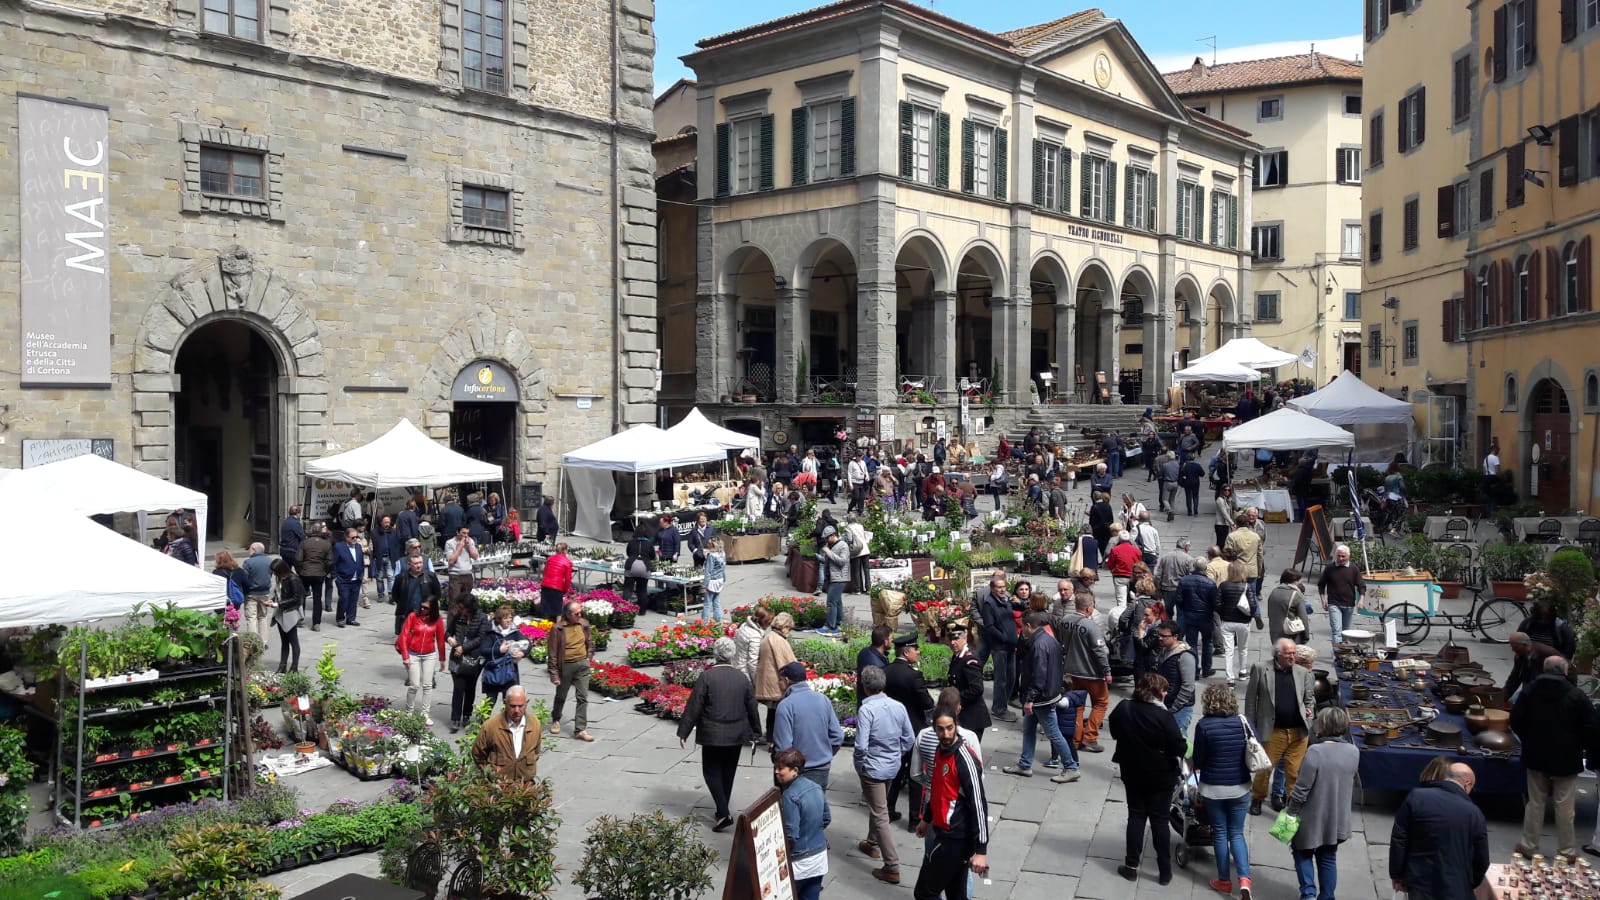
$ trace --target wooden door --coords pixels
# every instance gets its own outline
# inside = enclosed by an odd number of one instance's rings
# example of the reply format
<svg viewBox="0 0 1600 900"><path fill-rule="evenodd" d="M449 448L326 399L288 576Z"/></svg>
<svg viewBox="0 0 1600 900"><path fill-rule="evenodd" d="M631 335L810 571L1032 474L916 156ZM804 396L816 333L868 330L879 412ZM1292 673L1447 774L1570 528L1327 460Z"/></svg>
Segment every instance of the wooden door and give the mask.
<svg viewBox="0 0 1600 900"><path fill-rule="evenodd" d="M1571 507L1571 414L1569 401L1564 391L1555 381L1547 379L1535 386L1531 399L1530 424L1530 441L1538 446L1537 462L1533 461L1532 447L1528 455L1530 470L1528 483L1530 494L1536 497L1548 514L1559 515Z"/></svg>

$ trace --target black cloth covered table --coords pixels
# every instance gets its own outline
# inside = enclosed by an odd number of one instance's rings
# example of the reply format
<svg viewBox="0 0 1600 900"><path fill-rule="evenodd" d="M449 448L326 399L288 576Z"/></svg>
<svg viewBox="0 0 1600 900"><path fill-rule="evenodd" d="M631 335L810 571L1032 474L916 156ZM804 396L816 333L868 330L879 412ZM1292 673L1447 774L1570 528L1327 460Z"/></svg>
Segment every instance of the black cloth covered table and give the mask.
<svg viewBox="0 0 1600 900"><path fill-rule="evenodd" d="M388 882L357 874L348 874L297 896L296 900L426 900L424 892Z"/></svg>
<svg viewBox="0 0 1600 900"><path fill-rule="evenodd" d="M1400 682L1383 679L1379 684L1395 698L1394 704L1382 703L1380 708L1405 708L1416 718L1420 700L1425 696L1435 700L1439 721L1454 723L1462 728L1463 750L1447 750L1422 743L1417 728L1407 729L1397 741L1415 742L1418 746L1401 746L1394 743L1373 747L1365 746L1361 726L1352 722L1352 740L1360 750L1359 767L1360 784L1363 789L1406 791L1420 783L1421 772L1430 760L1440 755L1471 765L1477 777L1475 793L1522 795L1525 788L1525 778L1519 754L1506 757L1480 755L1476 750L1463 716L1446 712L1441 702L1430 692L1426 696L1413 691ZM1351 689L1365 671L1346 672L1340 669L1338 686L1342 704L1348 711L1351 701ZM1392 664L1385 661L1380 671L1392 671Z"/></svg>

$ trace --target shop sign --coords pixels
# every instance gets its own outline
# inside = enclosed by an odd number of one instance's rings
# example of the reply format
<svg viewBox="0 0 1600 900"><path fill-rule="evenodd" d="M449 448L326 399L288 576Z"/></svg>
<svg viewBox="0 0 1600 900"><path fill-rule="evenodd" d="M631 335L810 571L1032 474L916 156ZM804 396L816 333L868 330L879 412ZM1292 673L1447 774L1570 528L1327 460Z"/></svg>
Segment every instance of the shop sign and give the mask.
<svg viewBox="0 0 1600 900"><path fill-rule="evenodd" d="M464 367L454 380L451 391L451 400L457 402L516 402L520 400L520 392L516 378L501 364L487 360L479 360Z"/></svg>
<svg viewBox="0 0 1600 900"><path fill-rule="evenodd" d="M311 478L309 483L305 519L318 520L327 518L334 504L343 505L349 498L354 485L342 480ZM425 489L418 487L383 488L376 491L375 504L362 500L363 511L371 514L397 516L411 497ZM364 489L363 495L374 492Z"/></svg>
<svg viewBox="0 0 1600 900"><path fill-rule="evenodd" d="M23 439L22 444L22 467L28 468L91 454L114 461L114 439Z"/></svg>

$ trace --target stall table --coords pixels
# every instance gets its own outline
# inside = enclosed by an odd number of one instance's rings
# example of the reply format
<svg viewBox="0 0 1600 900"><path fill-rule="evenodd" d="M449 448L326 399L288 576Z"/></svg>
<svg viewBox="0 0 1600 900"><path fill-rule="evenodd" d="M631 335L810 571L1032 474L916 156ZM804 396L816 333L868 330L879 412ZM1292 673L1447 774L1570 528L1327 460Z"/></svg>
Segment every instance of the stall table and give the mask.
<svg viewBox="0 0 1600 900"><path fill-rule="evenodd" d="M673 502L676 507L689 507L689 498L691 493L698 490L704 495L709 492L714 495L719 503L725 505L729 503L738 490L740 482L732 480L721 480L717 481L681 482L673 484Z"/></svg>
<svg viewBox="0 0 1600 900"><path fill-rule="evenodd" d="M731 563L770 559L778 555L780 542L778 532L756 534L732 534L719 536L723 544L727 561Z"/></svg>
<svg viewBox="0 0 1600 900"><path fill-rule="evenodd" d="M1196 426L1200 429L1201 437L1207 441L1219 440L1226 428L1239 423L1230 416L1215 416L1205 419L1168 415L1154 417L1153 421L1160 425L1169 427L1173 432L1181 434L1182 425Z"/></svg>
<svg viewBox="0 0 1600 900"><path fill-rule="evenodd" d="M701 606L699 589L705 580L702 573L686 576L678 576L653 571L647 580L681 588L686 613L698 612ZM573 559L574 579L581 586L587 588L590 578L597 573L619 580L623 577L624 567L622 560ZM548 555L535 552L530 559L541 566L548 560Z"/></svg>
<svg viewBox="0 0 1600 900"><path fill-rule="evenodd" d="M1463 716L1446 712L1441 701L1431 693L1432 678L1426 676L1430 684L1430 693L1423 695L1413 692L1401 682L1384 678L1373 683L1376 690L1380 684L1393 700L1372 702L1379 708L1407 709L1415 719L1424 696L1435 701L1439 721L1453 723L1462 729L1463 749L1447 749L1424 743L1421 732L1414 728L1407 728L1400 737L1383 746L1366 746L1360 722L1351 721L1351 740L1360 750L1358 773L1363 790L1407 791L1419 784L1421 772L1432 758L1442 756L1471 765L1477 776L1476 793L1521 795L1526 786L1520 754L1487 755L1475 749ZM1351 688L1365 676L1394 671L1392 664L1385 660L1377 673L1338 670L1341 705L1351 712Z"/></svg>

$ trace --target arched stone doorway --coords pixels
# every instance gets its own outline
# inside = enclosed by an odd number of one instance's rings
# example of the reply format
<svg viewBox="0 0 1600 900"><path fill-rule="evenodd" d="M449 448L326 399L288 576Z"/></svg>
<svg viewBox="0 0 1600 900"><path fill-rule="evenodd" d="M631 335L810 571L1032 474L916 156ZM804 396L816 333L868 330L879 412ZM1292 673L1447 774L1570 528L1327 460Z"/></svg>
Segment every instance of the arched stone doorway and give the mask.
<svg viewBox="0 0 1600 900"><path fill-rule="evenodd" d="M1563 514L1571 504L1572 466L1571 440L1572 416L1569 395L1555 379L1545 378L1536 383L1531 391L1528 406L1529 434L1527 444L1529 451L1525 456L1527 492L1538 499L1548 514Z"/></svg>
<svg viewBox="0 0 1600 900"><path fill-rule="evenodd" d="M754 395L760 402L772 402L777 398L778 355L780 336L776 293L777 289L775 272L771 258L759 249L747 247L737 251L727 264L725 279L734 302L734 309L730 321L733 330L729 343L733 358L731 368L732 382L722 387L735 401L739 396Z"/></svg>
<svg viewBox="0 0 1600 900"><path fill-rule="evenodd" d="M1120 291L1119 302L1121 330L1118 349L1119 374L1117 387L1123 403L1134 404L1161 388L1156 383L1156 348L1165 319L1161 315L1152 279L1146 271L1136 268L1125 275Z"/></svg>
<svg viewBox="0 0 1600 900"><path fill-rule="evenodd" d="M238 245L173 277L158 301L147 305L134 350L133 399L138 421L134 433L134 465L143 471L220 494L209 499L221 540L240 547L257 538L269 543L276 538L277 521L297 497L302 460L322 455L327 447L328 390L323 352L314 318L301 305L292 286ZM221 437L222 464L212 464L215 420L242 421L248 404L250 421L239 438ZM243 438L243 456L227 454L232 441ZM207 487L193 484L203 465Z"/></svg>
<svg viewBox="0 0 1600 900"><path fill-rule="evenodd" d="M1185 276L1178 281L1174 294L1174 324L1177 337L1174 371L1187 367L1191 360L1198 358L1203 352L1203 322L1205 311L1199 286L1191 277Z"/></svg>
<svg viewBox="0 0 1600 900"><path fill-rule="evenodd" d="M1238 319L1233 294L1226 284L1218 283L1213 286L1207 298L1203 353L1209 353L1219 348L1238 334Z"/></svg>
<svg viewBox="0 0 1600 900"><path fill-rule="evenodd" d="M1034 262L1030 272L1031 320L1030 366L1026 376L1035 387L1041 400L1047 402L1073 389L1072 377L1073 361L1073 306L1069 280L1065 267L1059 259L1052 254L1042 256ZM1051 379L1041 378L1041 373L1050 373Z"/></svg>
<svg viewBox="0 0 1600 900"><path fill-rule="evenodd" d="M1117 344L1121 318L1115 285L1106 269L1097 264L1089 264L1080 273L1076 289L1074 388L1080 398L1088 402L1111 402L1117 399L1113 371L1117 364ZM1102 373L1106 382L1102 385L1099 380Z"/></svg>
<svg viewBox="0 0 1600 900"><path fill-rule="evenodd" d="M779 292L779 321L793 324L798 357L794 364L793 385L794 399L812 403L823 397L838 403L853 402L862 363L857 295L858 274L856 262L846 246L830 239L808 248L801 258L793 289ZM785 395L780 381L780 396Z"/></svg>
<svg viewBox="0 0 1600 900"><path fill-rule="evenodd" d="M957 268L955 338L955 388L960 391L962 379L966 380L969 391L1002 395L1006 386L994 376L1006 377L1001 359L1004 349L999 338L1008 326L1007 314L1010 304L1006 291L1004 268L998 255L992 248L981 244L968 248Z"/></svg>
<svg viewBox="0 0 1600 900"><path fill-rule="evenodd" d="M895 264L897 296L896 327L898 366L894 387L899 395L919 388L933 392L950 389L945 380L953 375L954 334L952 329L954 296L950 288L948 268L943 250L930 235L914 234L904 241L897 254Z"/></svg>

